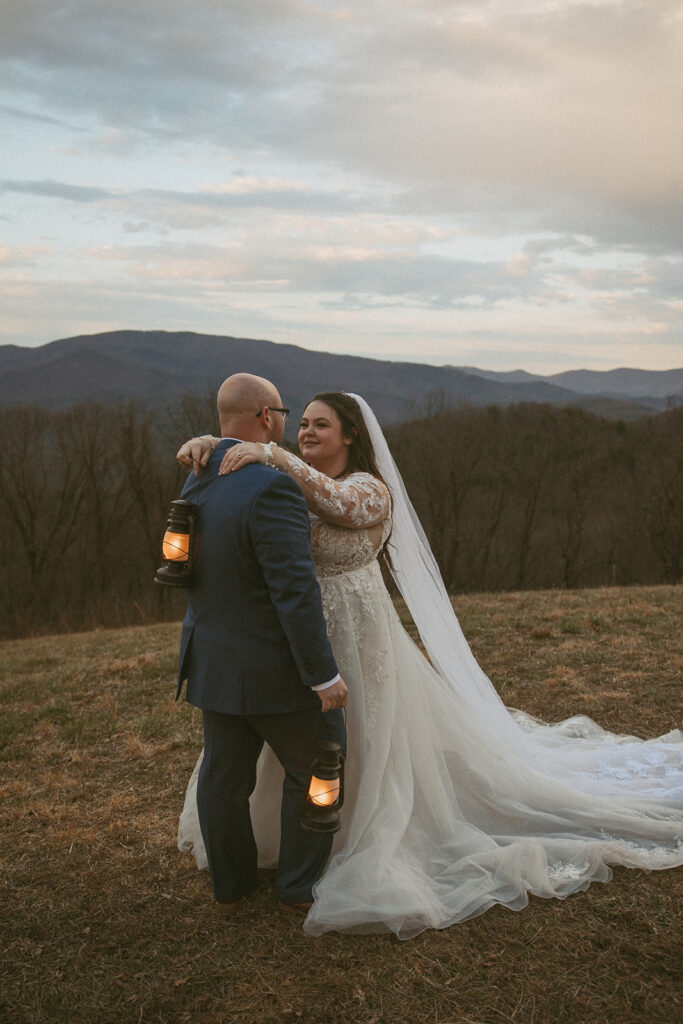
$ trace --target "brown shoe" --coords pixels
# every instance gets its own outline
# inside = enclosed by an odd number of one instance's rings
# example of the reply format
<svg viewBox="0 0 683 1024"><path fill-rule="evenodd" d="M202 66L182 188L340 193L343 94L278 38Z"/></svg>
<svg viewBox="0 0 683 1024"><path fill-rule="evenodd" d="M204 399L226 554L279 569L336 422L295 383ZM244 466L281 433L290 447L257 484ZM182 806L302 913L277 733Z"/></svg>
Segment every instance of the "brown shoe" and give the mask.
<svg viewBox="0 0 683 1024"><path fill-rule="evenodd" d="M215 908L222 914L229 914L234 913L243 902L245 897L237 897L232 899L221 901L215 900L214 903Z"/></svg>
<svg viewBox="0 0 683 1024"><path fill-rule="evenodd" d="M291 902L283 900L278 901L280 907L289 912L306 917L313 904L311 902Z"/></svg>

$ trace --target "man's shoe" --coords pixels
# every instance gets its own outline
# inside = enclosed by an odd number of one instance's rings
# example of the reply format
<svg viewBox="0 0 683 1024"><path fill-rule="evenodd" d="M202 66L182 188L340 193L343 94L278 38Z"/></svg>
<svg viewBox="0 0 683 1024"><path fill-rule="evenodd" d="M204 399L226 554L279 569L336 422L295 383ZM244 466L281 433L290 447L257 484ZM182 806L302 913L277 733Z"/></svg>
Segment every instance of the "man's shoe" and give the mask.
<svg viewBox="0 0 683 1024"><path fill-rule="evenodd" d="M283 900L279 900L279 906L289 912L295 914L306 917L312 906L312 902L292 902Z"/></svg>
<svg viewBox="0 0 683 1024"><path fill-rule="evenodd" d="M219 912L223 914L229 914L233 913L238 909L239 905L243 903L244 897L240 896L235 898L223 901L214 900L214 905Z"/></svg>

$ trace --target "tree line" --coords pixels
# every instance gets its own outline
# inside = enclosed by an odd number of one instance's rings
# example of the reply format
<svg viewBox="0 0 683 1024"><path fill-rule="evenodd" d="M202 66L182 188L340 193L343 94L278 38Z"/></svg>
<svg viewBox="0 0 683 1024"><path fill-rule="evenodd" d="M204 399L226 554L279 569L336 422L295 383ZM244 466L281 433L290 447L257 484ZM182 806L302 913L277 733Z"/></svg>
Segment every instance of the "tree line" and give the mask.
<svg viewBox="0 0 683 1024"><path fill-rule="evenodd" d="M451 592L679 582L683 576L683 408L632 423L612 422L576 409L529 404L504 407L445 409L436 402L419 417L387 429L387 438ZM0 589L0 636L9 637L176 619L184 613L184 596L153 583L168 506L180 492L185 475L173 458L181 440L217 428L213 396L188 395L163 413L134 403L116 407L90 403L59 412L21 405L0 410L0 507L2 511L3 580Z"/></svg>
<svg viewBox="0 0 683 1024"><path fill-rule="evenodd" d="M683 408L629 423L610 421L578 409L526 403L507 407L438 409L419 419L387 430L387 437L450 591L512 590L679 582L683 576Z"/></svg>

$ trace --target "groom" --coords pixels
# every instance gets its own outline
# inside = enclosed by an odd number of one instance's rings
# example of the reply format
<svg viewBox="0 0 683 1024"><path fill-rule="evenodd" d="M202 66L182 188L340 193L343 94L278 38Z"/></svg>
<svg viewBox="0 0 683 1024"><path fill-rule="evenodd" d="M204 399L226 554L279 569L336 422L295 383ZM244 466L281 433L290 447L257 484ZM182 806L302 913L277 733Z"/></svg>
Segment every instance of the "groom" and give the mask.
<svg viewBox="0 0 683 1024"><path fill-rule="evenodd" d="M287 412L273 383L250 374L235 374L223 382L217 397L222 439L206 468L188 479L181 497L198 504L194 581L186 590L188 606L182 632L177 698L187 678L187 700L203 711L204 757L198 780L197 804L216 903L227 908L255 887L257 855L248 802L255 785L257 760L265 740L285 768L281 814L281 840L276 886L281 903L305 912L312 901L311 888L322 873L331 849L332 836L305 831L298 822L318 741L332 738L344 746L343 709L348 691L340 678L328 638L310 550L309 519L305 501L297 484L285 474L262 464L251 464L238 472L218 477L218 469L226 449L240 441L280 441Z"/></svg>

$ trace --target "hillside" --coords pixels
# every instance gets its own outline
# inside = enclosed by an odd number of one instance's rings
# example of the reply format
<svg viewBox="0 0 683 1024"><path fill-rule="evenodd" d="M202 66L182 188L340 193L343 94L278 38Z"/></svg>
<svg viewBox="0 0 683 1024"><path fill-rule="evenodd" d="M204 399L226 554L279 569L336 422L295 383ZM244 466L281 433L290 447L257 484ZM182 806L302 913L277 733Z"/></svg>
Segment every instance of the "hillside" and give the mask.
<svg viewBox="0 0 683 1024"><path fill-rule="evenodd" d="M209 395L228 374L240 370L266 376L276 381L287 404L298 411L317 390L342 390L362 392L384 424L399 421L423 411L435 400L449 406L467 403L477 406L531 402L581 405L585 398L577 390L525 372L508 375L449 366L437 367L421 363L395 362L352 356L340 356L262 340L196 334L191 332L119 331L58 340L36 348L0 346L0 405L35 404L51 409L66 408L83 401L111 402L135 398L157 409L187 390ZM604 407L604 416L631 419L652 413L654 406L631 395L613 394ZM591 392L591 411L601 414L600 400ZM663 399L658 399L655 407L664 408Z"/></svg>
<svg viewBox="0 0 683 1024"><path fill-rule="evenodd" d="M229 919L213 910L208 879L174 843L185 787L202 743L199 711L173 701L179 623L13 641L2 645L3 814L0 829L5 856L0 917L0 1017L7 1024L114 1024L168 1022L260 1024L305 1021L314 1024L447 1024L648 1024L678 1020L680 966L674 941L681 872L615 870L614 880L563 900L534 899L518 914L495 906L480 917L400 943L388 935L328 935L317 941L303 936L299 920L277 909L272 873L263 873L257 890ZM609 729L650 737L672 728L681 659L675 640L683 611L680 586L478 595L457 598L454 606L474 653L506 704L550 720L585 712Z"/></svg>

